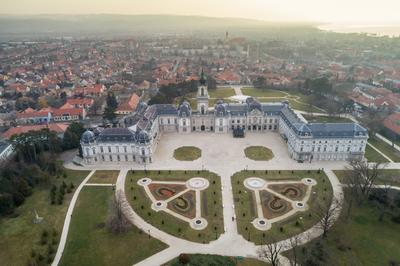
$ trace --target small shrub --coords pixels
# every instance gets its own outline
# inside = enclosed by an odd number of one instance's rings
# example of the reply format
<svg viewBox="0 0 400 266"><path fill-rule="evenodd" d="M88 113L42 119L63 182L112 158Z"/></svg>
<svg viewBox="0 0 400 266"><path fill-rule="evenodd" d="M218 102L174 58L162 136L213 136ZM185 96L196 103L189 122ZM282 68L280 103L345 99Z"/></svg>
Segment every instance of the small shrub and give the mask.
<svg viewBox="0 0 400 266"><path fill-rule="evenodd" d="M190 262L190 257L186 254L180 254L178 258L180 264L185 265L189 264Z"/></svg>

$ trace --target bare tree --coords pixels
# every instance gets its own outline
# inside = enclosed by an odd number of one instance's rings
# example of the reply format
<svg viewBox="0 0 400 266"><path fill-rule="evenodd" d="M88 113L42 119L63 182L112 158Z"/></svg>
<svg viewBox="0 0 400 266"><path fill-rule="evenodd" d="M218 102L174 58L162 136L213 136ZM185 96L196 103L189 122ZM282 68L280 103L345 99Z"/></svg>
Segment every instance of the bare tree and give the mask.
<svg viewBox="0 0 400 266"><path fill-rule="evenodd" d="M112 203L111 201L110 207L109 216L106 223L106 226L109 231L114 234L118 234L126 232L130 227L131 225L127 218L125 216L122 209L123 197L123 192L120 190L118 190L113 198Z"/></svg>
<svg viewBox="0 0 400 266"><path fill-rule="evenodd" d="M279 254L282 248L282 245L278 243L280 242L273 241L273 243L268 244L264 245L257 250L258 256L259 258L263 260L267 260L272 266L276 266L280 265Z"/></svg>
<svg viewBox="0 0 400 266"><path fill-rule="evenodd" d="M382 222L386 213L388 212L388 208L392 206L393 204L394 198L392 194L390 192L392 188L392 184L388 183L375 189L373 193L372 192L370 197L378 208L379 212L378 221Z"/></svg>
<svg viewBox="0 0 400 266"><path fill-rule="evenodd" d="M289 246L288 244L291 253L290 264L292 266L296 266L300 265L298 255L298 251L299 247L301 244L301 240L299 235L297 235L289 239Z"/></svg>
<svg viewBox="0 0 400 266"><path fill-rule="evenodd" d="M371 191L374 187L378 178L381 174L381 170L385 168L386 164L379 163L369 164L365 161L355 160L350 162L350 168L351 172L348 176L348 181L350 186L353 186L353 192L355 192L359 200L359 204L362 204L368 197Z"/></svg>
<svg viewBox="0 0 400 266"><path fill-rule="evenodd" d="M327 203L327 204L318 205L316 212L317 217L319 218L319 222L317 224L318 227L323 230L322 238L326 238L331 227L334 224L336 217L340 211L341 207L341 204L335 197L332 202L332 204Z"/></svg>

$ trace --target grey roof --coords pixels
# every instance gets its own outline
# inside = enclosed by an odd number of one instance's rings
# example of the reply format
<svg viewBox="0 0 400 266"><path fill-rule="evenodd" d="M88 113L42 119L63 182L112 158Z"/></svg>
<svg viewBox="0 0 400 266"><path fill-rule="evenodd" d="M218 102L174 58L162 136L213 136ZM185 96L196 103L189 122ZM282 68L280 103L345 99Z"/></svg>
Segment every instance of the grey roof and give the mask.
<svg viewBox="0 0 400 266"><path fill-rule="evenodd" d="M178 113L178 111L175 105L171 104L157 104L156 106L157 110L157 114L160 115L177 115Z"/></svg>
<svg viewBox="0 0 400 266"><path fill-rule="evenodd" d="M187 101L184 101L180 106L178 111L178 115L182 117L190 117L190 116L192 112L190 105Z"/></svg>
<svg viewBox="0 0 400 266"><path fill-rule="evenodd" d="M11 144L8 142L3 140L1 141L0 142L0 154L4 152L3 151L7 149Z"/></svg>
<svg viewBox="0 0 400 266"><path fill-rule="evenodd" d="M221 100L218 100L216 104L214 109L216 117L217 116L226 116L228 111L228 105Z"/></svg>
<svg viewBox="0 0 400 266"><path fill-rule="evenodd" d="M344 137L363 136L367 136L367 130L361 126L355 123L309 123L308 126L311 130L314 137L322 138L331 137L338 137L336 138Z"/></svg>
<svg viewBox="0 0 400 266"><path fill-rule="evenodd" d="M127 128L105 128L99 135L97 139L98 141L103 142L133 142L136 140L135 135L136 134Z"/></svg>
<svg viewBox="0 0 400 266"><path fill-rule="evenodd" d="M86 144L93 142L94 142L95 138L95 134L91 131L87 130L82 134L81 139L81 141Z"/></svg>

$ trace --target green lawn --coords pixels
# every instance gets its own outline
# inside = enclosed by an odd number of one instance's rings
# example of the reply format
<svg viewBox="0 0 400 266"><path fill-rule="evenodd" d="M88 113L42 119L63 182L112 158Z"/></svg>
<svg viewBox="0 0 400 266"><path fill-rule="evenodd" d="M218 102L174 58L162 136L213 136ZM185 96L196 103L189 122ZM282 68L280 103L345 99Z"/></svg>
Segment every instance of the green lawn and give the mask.
<svg viewBox="0 0 400 266"><path fill-rule="evenodd" d="M283 97L265 98L259 97L261 98L256 98L261 102L281 102L287 99L288 98Z"/></svg>
<svg viewBox="0 0 400 266"><path fill-rule="evenodd" d="M303 116L308 122L321 123L352 123L353 121L349 119L344 117L330 116L315 116L303 115Z"/></svg>
<svg viewBox="0 0 400 266"><path fill-rule="evenodd" d="M88 183L103 183L114 184L116 183L119 172L120 171L102 170L96 170L96 171L93 175L89 180Z"/></svg>
<svg viewBox="0 0 400 266"><path fill-rule="evenodd" d="M313 112L323 112L323 111L319 109L313 105L312 104L311 109L309 105L309 104L303 102L299 102L291 98L289 98L289 101L290 107L296 110L308 112L310 111Z"/></svg>
<svg viewBox="0 0 400 266"><path fill-rule="evenodd" d="M377 177L377 184L391 184L394 186L399 186L400 188L400 170L398 169L383 169L385 170L381 170L381 174ZM348 183L346 176L349 171L350 173L350 170L336 170L334 171L341 183Z"/></svg>
<svg viewBox="0 0 400 266"><path fill-rule="evenodd" d="M321 202L330 202L332 198L332 188L328 179L322 171L319 173L316 171L292 171L286 170L276 171L254 171L242 171L237 173L232 176L232 188L234 196L236 214L238 225L238 232L245 238L257 244L267 243L273 240L281 240L297 234L308 229L317 223L318 219L312 212ZM255 229L251 223L256 217L257 213L255 209L254 193L244 187L243 182L247 177L259 177L266 180L300 180L307 177L313 178L319 183L312 188L312 193L308 202L309 210L295 214L287 219L272 224L272 228L264 232ZM295 222L298 221L299 225L297 227ZM279 231L282 226L283 232Z"/></svg>
<svg viewBox="0 0 400 266"><path fill-rule="evenodd" d="M251 147L247 147L244 151L246 157L252 160L259 161L266 161L271 160L274 156L273 152L268 148L261 146L249 146Z"/></svg>
<svg viewBox="0 0 400 266"><path fill-rule="evenodd" d="M193 161L201 157L201 149L198 148L193 146L184 146L174 150L174 152L173 156L176 160L185 161Z"/></svg>
<svg viewBox="0 0 400 266"><path fill-rule="evenodd" d="M370 136L369 140L368 138L368 142L378 149L395 162L400 162L400 152L394 148L392 146L373 136Z"/></svg>
<svg viewBox="0 0 400 266"><path fill-rule="evenodd" d="M235 266L265 266L270 265L265 262L256 259L248 258L242 258L222 256L218 255L200 254L185 254L189 261L189 264L184 264L179 261L179 258L176 258L162 266L177 266L192 265L196 265L200 266L205 265L211 266L212 265Z"/></svg>
<svg viewBox="0 0 400 266"><path fill-rule="evenodd" d="M367 145L365 151L365 158L370 162L387 162L389 161L374 149L371 146Z"/></svg>
<svg viewBox="0 0 400 266"><path fill-rule="evenodd" d="M270 89L266 89L248 88L242 88L241 90L244 95L246 95L254 97L284 97L288 95L286 93L276 90Z"/></svg>
<svg viewBox="0 0 400 266"><path fill-rule="evenodd" d="M322 241L324 249L327 255L324 256L325 261L321 265L330 265L334 266L355 265L371 266L380 265L399 265L400 261L400 251L399 253L400 240L399 233L400 229L400 225L391 221L387 216L382 223L378 221L378 210L369 201L361 207L354 203L347 220L347 200L345 200L345 204L340 218L334 225L328 235L328 239ZM305 250L309 250L316 241L312 241L304 246ZM350 197L346 192L346 198ZM391 261L396 263L391 264Z"/></svg>
<svg viewBox="0 0 400 266"><path fill-rule="evenodd" d="M235 95L235 92L233 88L218 88L214 90L209 90L210 99L211 98L228 98Z"/></svg>
<svg viewBox="0 0 400 266"><path fill-rule="evenodd" d="M107 230L104 225L108 215L109 208L114 192L113 188L107 187L85 187L80 194L74 210L66 245L60 265L132 265L166 248L168 246L153 238L149 238L147 234L141 232L134 226L126 233L118 235L114 235Z"/></svg>
<svg viewBox="0 0 400 266"><path fill-rule="evenodd" d="M34 188L33 193L30 197L26 198L25 203L16 209L16 218L0 218L0 265L26 265L30 259L31 251L35 249L36 257L40 254L44 256L44 263L47 259L47 245L41 245L40 242L41 235L44 229L48 231L51 238L49 239L54 239L53 249L56 250L67 210L74 191L64 196L63 204L59 205L57 204L51 205L50 200L50 185L39 185ZM54 179L54 184L59 185L64 181L68 186L72 181L76 188L90 172L88 171L79 171L65 170L67 177L63 178ZM39 216L43 217L42 223L38 224L33 224L34 210L36 210ZM57 233L53 236L53 230ZM50 243L52 240L48 240Z"/></svg>
<svg viewBox="0 0 400 266"><path fill-rule="evenodd" d="M213 173L206 171L186 171L171 171L162 170L164 171L147 171L147 175L144 171L129 172L126 181L126 191L128 200L135 211L148 222L166 232L172 235L192 241L196 242L207 243L217 238L223 231L223 215L221 199L221 185L219 176ZM203 177L209 180L210 186L205 190L201 192L202 215L208 222L206 229L200 231L192 229L188 223L164 212L156 212L151 209L151 201L148 197L143 188L137 184L137 180L146 177L159 181L165 180L172 181L184 181L197 176Z"/></svg>

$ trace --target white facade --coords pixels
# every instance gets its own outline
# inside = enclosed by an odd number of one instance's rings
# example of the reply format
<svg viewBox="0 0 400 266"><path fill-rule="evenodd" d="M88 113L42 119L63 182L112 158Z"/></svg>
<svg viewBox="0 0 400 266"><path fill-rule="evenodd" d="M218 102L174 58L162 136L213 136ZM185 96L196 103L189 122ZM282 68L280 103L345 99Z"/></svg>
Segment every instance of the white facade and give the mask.
<svg viewBox="0 0 400 266"><path fill-rule="evenodd" d="M124 123L128 125L124 128L105 129L101 131L93 132L88 131L83 134L81 140L84 162L88 164L106 162L135 162L144 164L152 162L152 156L155 151L162 132L177 132L181 134L186 134L200 132L225 133L232 133L235 129L244 132L278 132L287 143L289 154L295 160L301 161L322 160L340 160L363 159L368 137L367 130L355 123L309 123L296 115L286 102L280 103L260 103L252 98L247 98L246 103L236 104L229 104L218 101L213 110L208 109L209 97L205 81L201 78L197 96L197 111L192 111L189 103L185 102L178 108L172 105L156 105L148 106L141 102L132 119Z"/></svg>

